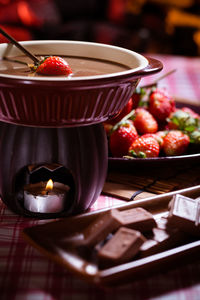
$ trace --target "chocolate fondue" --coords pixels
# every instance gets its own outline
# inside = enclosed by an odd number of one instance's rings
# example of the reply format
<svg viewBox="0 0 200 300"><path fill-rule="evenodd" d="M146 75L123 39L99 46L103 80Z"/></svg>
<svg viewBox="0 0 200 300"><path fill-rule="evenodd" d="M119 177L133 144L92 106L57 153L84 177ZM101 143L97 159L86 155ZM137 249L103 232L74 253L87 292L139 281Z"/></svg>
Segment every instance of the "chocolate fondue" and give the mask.
<svg viewBox="0 0 200 300"><path fill-rule="evenodd" d="M128 66L122 64L104 60L89 58L82 57L62 56L68 63L72 69L73 73L70 77L88 76L92 76L108 74L126 71L130 69ZM23 56L16 56L8 59L10 60L2 59L0 61L0 74L5 74L21 76L42 76L44 75L37 74L31 70L27 65L32 63L28 57L21 55Z"/></svg>

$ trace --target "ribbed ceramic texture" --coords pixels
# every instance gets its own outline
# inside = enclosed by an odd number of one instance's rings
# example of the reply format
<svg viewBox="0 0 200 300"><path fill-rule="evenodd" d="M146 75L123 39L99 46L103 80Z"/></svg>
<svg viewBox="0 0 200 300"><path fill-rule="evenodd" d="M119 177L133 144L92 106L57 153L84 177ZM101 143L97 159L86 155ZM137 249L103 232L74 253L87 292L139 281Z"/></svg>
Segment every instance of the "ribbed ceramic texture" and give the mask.
<svg viewBox="0 0 200 300"><path fill-rule="evenodd" d="M52 82L44 85L39 82L35 85L31 81L23 82L12 81L8 85L0 81L0 120L14 124L47 127L61 127L85 124L89 124L102 122L117 113L123 108L131 96L138 82L138 79L130 82L124 82L117 84L116 83L112 84L91 85L72 87L65 83L56 85L56 83Z"/></svg>
<svg viewBox="0 0 200 300"><path fill-rule="evenodd" d="M0 157L2 158L0 161L0 192L2 199L9 208L15 212L23 215L43 218L56 217L83 212L91 206L97 198L101 192L104 184L107 170L107 142L105 133L102 124L98 124L87 126L63 128L45 128L20 126L4 123L0 123ZM26 210L23 206L23 186L28 183L24 177L19 175L24 168L29 165L51 164L56 163L61 165L67 169L72 174L73 184L71 191L70 206L69 204L67 210L61 213L51 214L47 214L33 213Z"/></svg>

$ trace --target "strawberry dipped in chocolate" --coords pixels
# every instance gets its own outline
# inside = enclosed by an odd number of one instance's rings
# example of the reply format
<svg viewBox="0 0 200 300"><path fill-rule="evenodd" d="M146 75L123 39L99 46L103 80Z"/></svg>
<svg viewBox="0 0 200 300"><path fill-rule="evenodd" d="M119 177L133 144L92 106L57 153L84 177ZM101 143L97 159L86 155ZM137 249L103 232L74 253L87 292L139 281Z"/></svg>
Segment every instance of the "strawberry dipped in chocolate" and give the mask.
<svg viewBox="0 0 200 300"><path fill-rule="evenodd" d="M34 67L35 72L42 75L55 76L64 75L68 76L68 75L72 74L72 70L68 63L62 58L58 56L50 56L44 58L39 65L35 66Z"/></svg>

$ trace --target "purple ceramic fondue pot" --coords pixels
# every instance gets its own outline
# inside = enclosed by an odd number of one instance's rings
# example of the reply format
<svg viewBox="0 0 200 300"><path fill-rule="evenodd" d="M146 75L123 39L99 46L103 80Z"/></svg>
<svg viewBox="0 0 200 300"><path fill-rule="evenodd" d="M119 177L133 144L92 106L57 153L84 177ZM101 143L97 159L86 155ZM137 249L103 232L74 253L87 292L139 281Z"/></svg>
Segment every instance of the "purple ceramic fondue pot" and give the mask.
<svg viewBox="0 0 200 300"><path fill-rule="evenodd" d="M157 60L145 57L135 52L118 47L95 43L72 41L32 41L20 43L36 56L55 55L77 60L78 67L83 63L83 72L78 71L76 76L63 77L57 76L32 76L28 73L19 73L18 69L22 67L19 63L12 62L17 57L23 56L17 48L10 44L0 44L0 51L0 192L2 199L9 208L19 214L32 217L47 218L61 217L84 212L91 206L101 193L106 178L108 157L107 140L102 123L117 114L127 103L142 77L158 72L162 69L162 63ZM108 65L106 72L86 71L87 62L84 66L85 59L91 61L93 65L101 63ZM109 64L121 67L116 71L109 71ZM54 186L46 186L50 179Z"/></svg>

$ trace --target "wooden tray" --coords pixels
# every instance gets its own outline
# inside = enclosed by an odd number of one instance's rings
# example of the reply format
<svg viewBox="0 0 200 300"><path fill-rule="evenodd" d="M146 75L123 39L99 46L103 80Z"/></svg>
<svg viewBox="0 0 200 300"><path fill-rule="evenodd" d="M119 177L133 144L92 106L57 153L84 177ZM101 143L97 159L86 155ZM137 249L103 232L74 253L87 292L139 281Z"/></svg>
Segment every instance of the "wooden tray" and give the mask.
<svg viewBox="0 0 200 300"><path fill-rule="evenodd" d="M173 167L163 168L155 169L157 168L150 168L145 171L138 168L132 169L132 172L128 172L127 170L123 172L119 170L113 171L109 171L102 192L106 195L127 201L144 199L155 196L158 194L168 193L173 191L191 187L200 184L200 165L196 163L194 166L188 166L184 163L178 168Z"/></svg>
<svg viewBox="0 0 200 300"><path fill-rule="evenodd" d="M83 279L92 283L104 286L111 286L117 284L127 283L128 281L145 277L158 271L163 271L170 267L192 260L199 256L200 246L200 240L193 240L171 249L140 259L136 259L126 263L118 265L114 267L104 269L100 269L96 263L80 254L74 248L63 246L62 240L68 238L73 238L75 234L83 229L96 219L100 215L104 214L109 208L94 212L91 212L44 224L24 229L23 236L30 244L36 248L46 256L78 276ZM167 213L168 209L168 204L172 197L174 195L178 193L193 198L200 196L200 185L196 186L160 195L154 196L150 198L131 202L116 206L114 207L123 210L136 207L143 207L153 214L156 219Z"/></svg>

